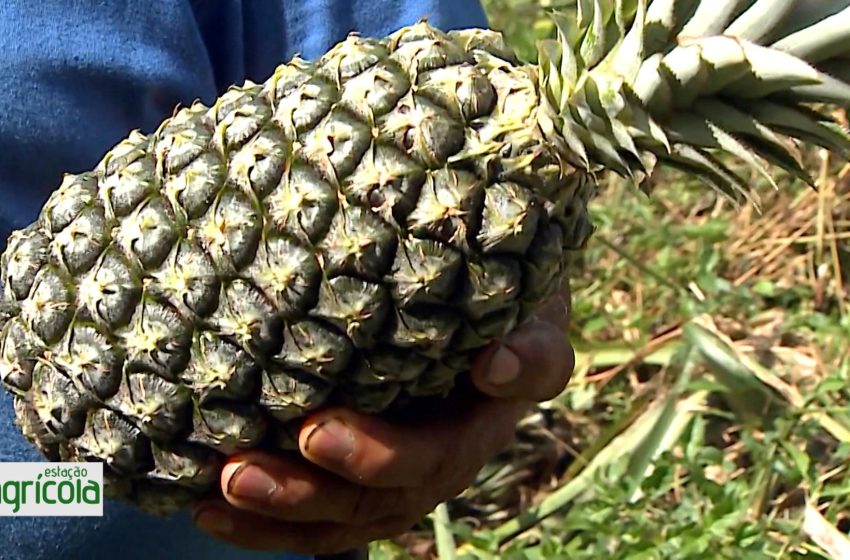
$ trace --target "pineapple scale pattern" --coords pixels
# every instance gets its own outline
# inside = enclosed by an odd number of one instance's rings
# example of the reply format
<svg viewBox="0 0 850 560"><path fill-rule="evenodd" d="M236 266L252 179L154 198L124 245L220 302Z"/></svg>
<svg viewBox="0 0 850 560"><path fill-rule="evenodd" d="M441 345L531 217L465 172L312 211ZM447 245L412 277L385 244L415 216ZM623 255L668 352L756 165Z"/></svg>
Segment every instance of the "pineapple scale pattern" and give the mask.
<svg viewBox="0 0 850 560"><path fill-rule="evenodd" d="M381 40L351 36L314 63L295 58L263 83L231 88L210 108L197 104L179 110L151 135L135 132L109 152L93 172L67 176L34 225L12 236L3 262L2 299L16 310L0 331L0 369L5 387L16 396L17 418L25 434L48 458L105 462L112 493L155 512L169 512L215 487L222 457L255 446L297 450L294 435L301 417L321 406L335 402L376 414L406 398L445 394L470 363L471 354L525 319L560 286L571 249L578 249L591 232L585 206L595 186L591 178L566 164L535 125L540 105L535 68L518 64L496 33L477 30L443 33L422 22Z"/></svg>

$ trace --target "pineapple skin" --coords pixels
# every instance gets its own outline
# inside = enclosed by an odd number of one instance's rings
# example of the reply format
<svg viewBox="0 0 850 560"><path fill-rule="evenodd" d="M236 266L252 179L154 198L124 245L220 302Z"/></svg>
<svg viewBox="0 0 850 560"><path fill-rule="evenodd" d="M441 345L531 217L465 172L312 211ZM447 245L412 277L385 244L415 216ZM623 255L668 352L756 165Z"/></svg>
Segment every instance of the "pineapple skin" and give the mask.
<svg viewBox="0 0 850 560"><path fill-rule="evenodd" d="M351 36L314 63L296 58L280 67L265 83L233 87L210 108L199 103L178 110L151 135L135 132L109 152L93 172L66 176L33 225L12 235L2 258L2 303L5 313L0 334L0 371L4 385L15 397L16 416L23 433L50 459L104 461L111 494L154 513L169 513L216 489L222 458L247 448L298 450L294 435L303 416L322 406L339 403L370 414L403 407L412 399L446 394L478 350L512 330L558 289L568 272L570 252L581 248L591 232L586 206L596 187L592 176L570 165L547 139L548 105L540 91L536 67L518 63L495 31L469 30L444 33L422 22L380 40Z"/></svg>

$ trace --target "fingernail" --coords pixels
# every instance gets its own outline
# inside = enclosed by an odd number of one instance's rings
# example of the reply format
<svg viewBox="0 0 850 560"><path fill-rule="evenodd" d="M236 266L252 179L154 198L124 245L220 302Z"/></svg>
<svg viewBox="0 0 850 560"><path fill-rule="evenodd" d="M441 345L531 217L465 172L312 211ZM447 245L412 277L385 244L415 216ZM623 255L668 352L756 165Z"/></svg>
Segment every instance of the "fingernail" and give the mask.
<svg viewBox="0 0 850 560"><path fill-rule="evenodd" d="M238 498L259 502L269 502L279 489L278 483L259 467L246 463L226 465L224 472L227 481L226 487L228 493ZM232 469L232 473L227 472Z"/></svg>
<svg viewBox="0 0 850 560"><path fill-rule="evenodd" d="M492 356L486 376L486 380L493 385L503 385L511 382L519 377L521 366L520 361L516 354L504 346L500 346Z"/></svg>
<svg viewBox="0 0 850 560"><path fill-rule="evenodd" d="M224 535L231 533L234 527L232 519L228 513L217 507L212 506L203 508L196 513L194 519L195 524L203 530L210 533L214 533Z"/></svg>
<svg viewBox="0 0 850 560"><path fill-rule="evenodd" d="M354 436L352 432L341 420L331 419L316 426L308 436L305 443L305 450L312 455L341 462L351 456L354 450Z"/></svg>

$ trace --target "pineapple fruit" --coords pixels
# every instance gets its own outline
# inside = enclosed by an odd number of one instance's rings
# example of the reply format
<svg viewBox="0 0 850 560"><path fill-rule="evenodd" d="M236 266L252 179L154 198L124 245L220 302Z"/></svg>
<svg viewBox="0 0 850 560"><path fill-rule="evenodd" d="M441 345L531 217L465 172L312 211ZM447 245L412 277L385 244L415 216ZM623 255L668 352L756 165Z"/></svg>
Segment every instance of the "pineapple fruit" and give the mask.
<svg viewBox="0 0 850 560"><path fill-rule="evenodd" d="M250 448L294 450L298 421L319 407L337 402L371 414L404 407L412 399L447 394L476 351L515 328L556 291L568 274L570 258L593 232L587 209L601 172L612 171L644 185L658 164L683 169L734 200L752 198L746 182L717 153L732 154L762 173L772 164L808 181L794 143L804 140L847 156L850 140L821 104L850 105L846 55L850 55L850 8L793 33L780 31L796 0L581 0L577 14L555 16L558 38L541 43L537 65L518 62L498 33L477 28L444 33L422 21L379 40L352 35L315 62L294 58L263 83L230 88L211 108L198 103L178 110L151 134L135 132L108 152L94 171L66 176L32 225L11 235L2 262L0 365L4 387L14 395L18 422L25 435L50 459L103 461L111 494L152 512L170 512L215 489L223 457Z"/></svg>

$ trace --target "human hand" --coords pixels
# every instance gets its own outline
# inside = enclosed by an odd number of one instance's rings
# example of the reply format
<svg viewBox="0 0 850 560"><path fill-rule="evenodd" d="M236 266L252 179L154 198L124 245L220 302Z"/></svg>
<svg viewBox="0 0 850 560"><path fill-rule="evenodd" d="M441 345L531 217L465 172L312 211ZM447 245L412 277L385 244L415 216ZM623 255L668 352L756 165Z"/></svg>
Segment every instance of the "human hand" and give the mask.
<svg viewBox="0 0 850 560"><path fill-rule="evenodd" d="M195 521L200 528L218 538L244 548L311 554L330 554L365 545L369 542L402 534L442 502L460 493L473 481L478 471L513 440L516 424L534 402L552 398L562 392L574 368L574 355L564 333L569 320L569 295L555 298L531 321L497 344L492 344L477 357L469 376L476 390L449 398L413 421L391 422L342 408L324 409L308 418L300 431L299 445L303 458L250 451L231 457L221 473L222 499L202 503L195 509Z"/></svg>

